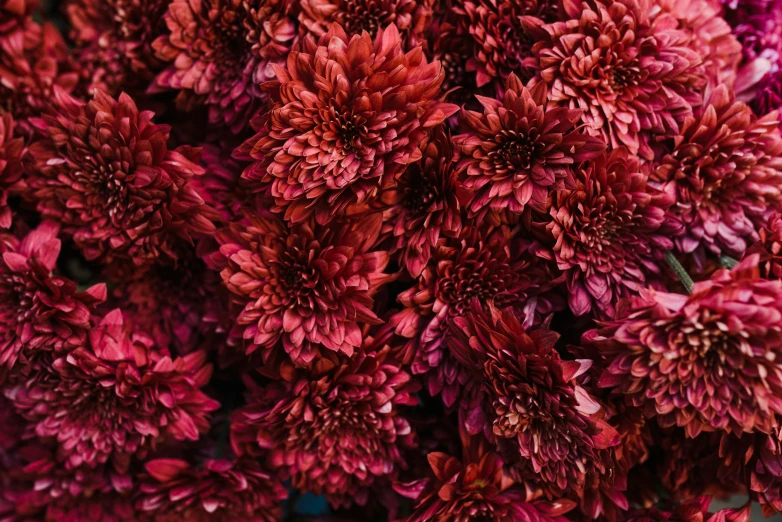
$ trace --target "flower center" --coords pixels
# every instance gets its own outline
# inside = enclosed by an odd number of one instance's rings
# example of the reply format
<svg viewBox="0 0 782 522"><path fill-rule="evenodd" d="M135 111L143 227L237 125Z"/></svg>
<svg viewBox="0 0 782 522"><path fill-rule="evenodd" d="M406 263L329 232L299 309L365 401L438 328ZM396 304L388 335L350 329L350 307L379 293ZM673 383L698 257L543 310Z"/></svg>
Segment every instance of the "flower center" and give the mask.
<svg viewBox="0 0 782 522"><path fill-rule="evenodd" d="M502 161L507 164L522 169L530 169L536 156L538 147L536 139L523 134L513 133L504 133L500 137L500 142L497 154Z"/></svg>
<svg viewBox="0 0 782 522"><path fill-rule="evenodd" d="M435 186L430 183L430 178L423 176L414 176L409 185L404 188L404 193L403 206L414 216L419 216L425 214L433 202L437 201L438 197L438 193Z"/></svg>
<svg viewBox="0 0 782 522"><path fill-rule="evenodd" d="M348 34L359 34L363 31L369 32L370 36L374 37L385 19L389 18L387 13L379 12L376 10L374 2L368 6L363 2L358 2L352 1L347 3L347 12L344 13L342 23Z"/></svg>
<svg viewBox="0 0 782 522"><path fill-rule="evenodd" d="M361 129L350 118L340 115L338 118L338 132L342 150L349 153L355 151L357 147L357 142L360 137Z"/></svg>

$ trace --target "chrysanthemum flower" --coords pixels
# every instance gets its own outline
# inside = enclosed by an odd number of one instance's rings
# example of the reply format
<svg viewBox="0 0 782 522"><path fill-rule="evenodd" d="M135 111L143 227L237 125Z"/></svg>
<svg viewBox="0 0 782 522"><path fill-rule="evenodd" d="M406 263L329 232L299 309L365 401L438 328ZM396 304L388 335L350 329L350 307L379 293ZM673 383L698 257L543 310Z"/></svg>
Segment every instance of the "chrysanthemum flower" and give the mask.
<svg viewBox="0 0 782 522"><path fill-rule="evenodd" d="M276 203L275 211L284 212L286 220L297 223L314 216L320 225L346 213L353 207L376 199L381 189L391 188L404 169L421 158L420 144L434 127L456 112L457 106L437 101L444 73L438 62L427 63L420 46L404 53L400 33L394 24L379 32L373 42L368 33L350 36L336 23L317 42L309 37L302 40L288 56L287 69L275 68L277 81L268 85L273 106L257 124L258 134L245 143L257 161L245 171L244 177L257 184L261 191L269 190Z"/></svg>
<svg viewBox="0 0 782 522"><path fill-rule="evenodd" d="M472 215L483 217L488 213L496 216L506 212L520 214L527 205L544 212L547 198L552 190L561 187L574 163L593 158L606 148L602 140L578 132L576 126L582 112L562 107L546 110L546 86L539 83L533 91L527 90L515 75L511 74L507 80L504 96L499 100L478 96L484 112L464 111L462 121L468 132L455 137L454 141L461 157L458 168L466 187L474 193L468 207Z"/></svg>
<svg viewBox="0 0 782 522"><path fill-rule="evenodd" d="M512 310L501 311L491 306L486 314L475 301L470 314L454 319L454 332L450 347L455 357L474 375L480 389L480 395L466 415L468 429L475 433L486 432L496 438L514 440L513 451L531 464L537 478L548 492L571 493L582 488L587 473L597 473L599 466L598 451L620 443L618 432L596 415L602 408L589 393L574 381L592 365L590 360L562 361L554 346L559 336L553 331L538 329L527 332Z"/></svg>
<svg viewBox="0 0 782 522"><path fill-rule="evenodd" d="M263 0L254 2L247 0L172 0L164 18L168 31L152 43L158 59L171 64L154 79L152 91L179 90L178 103L186 109L203 104L209 105L209 119L212 124L226 124L235 134L242 130L257 109L263 94L258 86L275 77L273 65L283 62L290 51L296 32L295 24L289 16L290 0Z"/></svg>
<svg viewBox="0 0 782 522"><path fill-rule="evenodd" d="M575 187L559 190L553 195L546 229L555 242L551 250L559 268L566 276L570 307L577 316L593 311L601 316L613 316L616 303L622 297L631 295L660 276L663 253L673 247L668 233L676 228L666 224L665 211L673 201L671 197L649 186L636 157L629 154L626 149L620 148L582 164L575 171Z"/></svg>
<svg viewBox="0 0 782 522"><path fill-rule="evenodd" d="M84 466L94 467L109 460L119 472L125 472L132 454L142 454L164 440L195 440L209 428L208 414L220 406L198 389L207 384L211 375L211 366L205 363L205 352L196 352L174 360L154 349L152 339L141 333L133 333L119 310L113 310L90 330L88 344L54 358L50 368L43 369L5 391L19 413L32 423L36 436L57 440L59 458L66 459L69 469Z"/></svg>
<svg viewBox="0 0 782 522"><path fill-rule="evenodd" d="M25 185L22 178L23 170L23 157L25 153L25 148L22 138L14 138L14 122L11 113L0 113L0 229L7 229L11 227L12 221L12 214L8 202L8 196L12 194L18 194L22 192Z"/></svg>
<svg viewBox="0 0 782 522"><path fill-rule="evenodd" d="M79 292L75 283L65 278L52 274L56 264L61 244L57 237L58 227L50 222L45 222L19 242L9 237L9 244L0 243L0 348L0 367L12 368L19 358L25 361L40 351L48 352L52 351L61 352L80 345L86 340L86 333L90 326L90 313L96 304L105 299L106 289L104 284L95 285L83 292Z"/></svg>
<svg viewBox="0 0 782 522"><path fill-rule="evenodd" d="M82 77L88 93L98 88L114 96L130 88L144 88L153 77L155 69L159 67L151 47L152 42L159 34L162 24L161 20L169 2L165 0L69 0L66 11L71 27L71 38L75 44L73 52L82 67Z"/></svg>
<svg viewBox="0 0 782 522"><path fill-rule="evenodd" d="M399 261L413 277L417 277L427 264L440 237L456 237L462 229L461 206L467 197L467 192L458 180L453 149L449 135L441 128L434 132L432 137L421 144L422 158L400 175L396 186L381 193L379 207L383 209L384 230L391 233L395 240L394 251L399 251Z"/></svg>
<svg viewBox="0 0 782 522"><path fill-rule="evenodd" d="M759 229L759 241L749 247L745 253L745 257L751 255L755 254L759 255L759 265L762 277L766 279L782 279L782 213L776 212L770 216L767 226Z"/></svg>
<svg viewBox="0 0 782 522"><path fill-rule="evenodd" d="M651 134L671 135L676 133L679 123L692 113L692 108L700 104L700 92L705 82L705 75L700 56L689 47L687 34L667 24L652 25L646 3L635 0L610 1L591 0L583 2L564 2L563 7L570 20L544 25L535 35L540 38L531 51L537 59L538 74L535 81L549 84L549 104L583 110L582 119L588 132L603 139L612 148L626 146L632 154L639 153L648 160L653 156L647 142Z"/></svg>
<svg viewBox="0 0 782 522"><path fill-rule="evenodd" d="M732 271L722 270L714 274L711 280L696 283L690 296L642 290L640 296L631 301L625 314L599 330L586 333L584 341L596 344L611 363L598 381L602 387L614 387L634 405L645 408L647 416L655 416L663 427L676 425L685 428L691 438L703 431L722 430L738 434L756 431L767 433L778 423L778 415L782 413L782 368L780 356L782 349L782 281L760 280L757 266L758 256L750 256Z"/></svg>
<svg viewBox="0 0 782 522"><path fill-rule="evenodd" d="M374 249L381 227L380 215L376 214L325 229L303 223L289 229L280 221L256 217L232 227L232 232L222 239L221 253L227 258L227 265L221 272L224 283L242 310L236 323L248 345L248 353L260 348L268 354L281 338L286 352L297 365L308 365L322 349L351 355L362 343L361 325L380 323L372 309L374 292L391 277L382 273L389 261L388 252Z"/></svg>
<svg viewBox="0 0 782 522"><path fill-rule="evenodd" d="M233 412L231 438L236 454L264 454L270 465L291 478L293 486L326 497L333 506L362 505L368 501L369 487L382 478L394 478L396 472L405 465L401 450L413 444L413 434L409 423L399 410L401 406L418 404L418 400L411 395L419 389L398 362L389 357L389 348L385 347L376 352L358 353L345 363L334 354L323 357L311 372L296 372L287 364L282 364L281 373L284 381L272 383L265 387L253 386L246 405Z"/></svg>
<svg viewBox="0 0 782 522"><path fill-rule="evenodd" d="M730 91L722 85L711 91L703 107L692 117L685 121L669 153L664 156L650 178L676 194L676 201L668 213L683 224L684 235L676 240L677 249L683 253L695 253L702 257L705 251L740 256L747 246L758 239L757 231L766 223L767 209L772 209L782 203L782 144L776 114L770 114L758 119L744 103L734 101Z"/></svg>
<svg viewBox="0 0 782 522"><path fill-rule="evenodd" d="M131 261L137 266L148 264L163 256L173 256L171 244L176 241L192 241L192 235L214 231L210 218L213 213L188 183L191 177L202 174L198 151L188 147L168 149L169 127L152 123L152 112L140 112L131 98L123 94L117 101L100 91L86 104L58 90L56 94L56 109L34 123L45 137L30 146L30 152L36 164L35 171L30 177L31 197L37 200L37 208L43 215L61 222L64 233L71 235L87 259L105 262Z"/></svg>
<svg viewBox="0 0 782 522"><path fill-rule="evenodd" d="M199 468L184 460L172 459L155 459L145 463L146 474L140 476L140 494L137 503L138 508L150 522L274 522L282 519L281 500L285 499L287 493L283 485L262 468L258 462L246 459L238 461L208 459Z"/></svg>

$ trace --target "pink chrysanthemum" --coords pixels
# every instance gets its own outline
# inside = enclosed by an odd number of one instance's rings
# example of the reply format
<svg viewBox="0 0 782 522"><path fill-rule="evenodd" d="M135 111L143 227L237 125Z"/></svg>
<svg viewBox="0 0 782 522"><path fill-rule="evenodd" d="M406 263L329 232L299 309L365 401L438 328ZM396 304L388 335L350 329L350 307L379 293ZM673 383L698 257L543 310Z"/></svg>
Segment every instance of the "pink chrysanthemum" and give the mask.
<svg viewBox="0 0 782 522"><path fill-rule="evenodd" d="M242 310L236 321L242 336L248 344L248 352L262 348L266 359L281 338L286 353L298 365L308 365L323 349L350 355L362 344L361 325L380 323L372 309L374 292L391 277L382 273L389 261L389 253L375 248L381 225L380 215L376 214L339 225L334 224L328 229L301 224L289 229L280 221L255 217L231 227L231 232L221 239L221 252L228 262L221 274L233 300Z"/></svg>
<svg viewBox="0 0 782 522"><path fill-rule="evenodd" d="M153 522L274 522L282 519L281 501L288 495L285 488L255 461L245 459L235 462L218 459L208 459L199 468L186 461L175 459L155 459L145 463L146 474L141 476L140 493L137 505L143 516L142 520Z"/></svg>
<svg viewBox="0 0 782 522"><path fill-rule="evenodd" d="M257 109L263 96L258 86L275 77L274 65L283 63L291 48L297 29L289 14L291 2L287 0L263 0L259 1L239 0L172 0L164 19L169 32L152 42L157 58L171 64L157 76L151 88L153 92L168 90L179 90L178 103L187 109L203 104L209 107L211 124L226 124L235 134L242 131Z"/></svg>
<svg viewBox="0 0 782 522"><path fill-rule="evenodd" d="M368 501L369 487L380 479L394 478L396 472L405 465L401 450L413 444L413 431L399 407L416 405L419 401L411 395L418 389L408 373L401 369L399 362L389 358L390 350L386 347L377 352L358 353L350 361L342 362L334 355L321 359L311 373L296 372L284 363L280 369L284 380L261 388L254 385L247 404L232 414L232 440L235 452L265 455L269 464L291 478L294 487L324 495L334 506L363 505Z"/></svg>
<svg viewBox="0 0 782 522"><path fill-rule="evenodd" d="M256 162L245 171L244 177L257 184L262 191L268 190L275 199L275 211L284 212L286 220L298 223L313 216L322 225L359 205L377 199L381 189L391 188L407 166L421 159L420 144L434 127L456 112L456 106L438 101L443 75L439 62L428 63L420 46L404 53L398 28L394 24L379 32L373 42L368 33L349 37L341 27L335 24L317 42L309 37L302 40L288 57L287 69L276 67L277 81L266 86L271 92L272 107L255 125L260 131L244 145Z"/></svg>
<svg viewBox="0 0 782 522"><path fill-rule="evenodd" d="M700 92L706 80L700 56L688 46L687 34L667 24L653 25L649 18L649 6L646 0L622 0L613 2L591 1L568 1L561 4L570 20L543 25L536 33L538 40L532 50L539 71L535 81L549 84L549 105L583 109L582 119L587 131L602 138L612 148L624 146L648 159L653 157L648 142L652 134L675 135L679 125L700 103Z"/></svg>
<svg viewBox="0 0 782 522"><path fill-rule="evenodd" d="M602 140L578 132L576 126L582 111L557 108L546 110L546 86L540 84L532 91L527 90L515 75L511 74L508 78L504 95L500 101L479 96L478 99L483 106L483 113L464 110L462 122L469 132L455 137L454 141L461 157L458 168L464 180L464 186L474 192L468 207L472 215L478 215L480 219L487 214L500 215L505 212L520 214L527 205L543 212L550 191L562 187L574 164L596 157L606 147Z"/></svg>
<svg viewBox="0 0 782 522"><path fill-rule="evenodd" d="M42 215L57 220L89 260L99 260L105 263L132 261L137 267L153 262L161 256L174 256L171 245L177 241L192 241L192 236L213 231L212 214L189 183L192 177L203 173L198 152L190 147L168 148L169 127L152 123L152 112L140 112L131 98L123 94L117 101L100 91L86 105L61 91L56 91L56 109L34 122L44 137L29 148L36 165L29 181L31 195Z"/></svg>
<svg viewBox="0 0 782 522"><path fill-rule="evenodd" d="M12 221L12 215L8 200L9 195L19 194L23 191L25 184L22 176L24 168L23 159L26 152L22 138L14 138L14 122L11 113L0 114L0 229L7 229L11 227Z"/></svg>
<svg viewBox="0 0 782 522"><path fill-rule="evenodd" d="M57 440L59 458L66 459L69 469L84 466L94 467L109 460L119 472L126 472L130 456L143 453L165 440L195 440L209 428L208 414L220 406L198 389L208 383L212 366L205 364L205 352L196 352L174 360L154 349L152 338L131 331L131 326L124 322L120 310L113 310L89 331L89 343L66 354L55 356L50 367L33 373L25 380L14 385L5 392L19 413L29 421L37 436Z"/></svg>
<svg viewBox="0 0 782 522"><path fill-rule="evenodd" d="M681 426L691 438L703 431L722 430L738 434L757 431L767 433L776 426L782 413L782 366L779 361L782 342L782 282L759 279L756 256L750 256L732 271L722 270L714 274L710 280L696 284L690 296L642 290L640 296L631 300L625 314L600 329L586 333L585 341L596 345L610 363L600 379L599 386L614 387L634 405L645 408L647 416L656 416L662 426Z"/></svg>

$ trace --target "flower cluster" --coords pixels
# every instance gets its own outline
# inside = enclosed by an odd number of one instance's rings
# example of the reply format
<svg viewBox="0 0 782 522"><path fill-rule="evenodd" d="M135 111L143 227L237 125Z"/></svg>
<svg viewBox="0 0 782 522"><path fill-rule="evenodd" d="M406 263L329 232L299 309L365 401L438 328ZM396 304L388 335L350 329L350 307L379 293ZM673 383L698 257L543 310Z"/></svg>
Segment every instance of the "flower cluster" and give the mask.
<svg viewBox="0 0 782 522"><path fill-rule="evenodd" d="M753 508L767 517L782 515L782 117L782 3L777 0L0 0L0 522L246 522L366 520L396 522L749 522ZM741 500L717 510L711 498Z"/></svg>

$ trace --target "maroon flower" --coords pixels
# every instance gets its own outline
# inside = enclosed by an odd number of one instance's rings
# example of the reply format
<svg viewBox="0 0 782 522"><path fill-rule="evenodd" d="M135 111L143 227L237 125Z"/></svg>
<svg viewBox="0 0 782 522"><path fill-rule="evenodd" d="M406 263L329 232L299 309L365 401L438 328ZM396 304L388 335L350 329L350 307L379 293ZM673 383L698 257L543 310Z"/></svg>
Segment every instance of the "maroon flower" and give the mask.
<svg viewBox="0 0 782 522"><path fill-rule="evenodd" d="M405 168L421 158L420 144L428 135L430 129L440 124L457 110L456 106L437 101L444 76L439 62L427 63L420 46L404 54L399 30L394 24L379 32L373 43L368 33L349 37L339 25L333 25L317 42L309 37L302 40L288 57L287 68L275 67L277 81L267 84L273 104L271 110L254 125L260 131L245 144L257 161L245 171L244 177L256 183L261 191L269 190L275 200L275 211L285 212L285 219L297 223L314 216L321 225L359 205L376 199L380 190L392 187Z"/></svg>
<svg viewBox="0 0 782 522"><path fill-rule="evenodd" d="M455 332L450 346L453 354L473 375L480 388L480 396L469 405L466 415L466 428L474 433L486 432L491 438L513 440L513 452L531 464L537 479L547 491L557 496L562 493L577 491L583 486L586 476L599 472L600 463L598 451L619 444L619 433L599 417L601 407L589 393L574 381L592 365L590 360L562 361L554 346L559 336L555 332L539 329L527 333L519 320L511 310L502 311L490 306L487 314L475 301L470 314L454 319Z"/></svg>
<svg viewBox="0 0 782 522"><path fill-rule="evenodd" d="M93 467L110 459L119 472L126 471L131 454L141 454L163 440L194 440L209 428L208 413L219 408L219 403L209 398L199 390L210 378L212 366L205 364L205 352L196 352L174 360L154 349L152 340L143 334L131 332L118 309L106 315L90 332L88 345L55 358L50 368L35 372L27 379L6 390L6 394L19 412L29 421L39 437L56 439L58 446L58 457L66 459L69 469L84 465Z"/></svg>
<svg viewBox="0 0 782 522"><path fill-rule="evenodd" d="M280 367L283 380L261 388L251 383L251 392L246 405L233 413L231 437L234 449L240 455L248 453L265 455L269 464L291 478L293 486L326 497L333 506L364 505L368 499L369 487L382 478L393 478L397 470L405 465L400 449L413 445L413 434L409 423L399 410L401 406L416 405L418 401L412 395L418 388L398 362L388 357L390 352L387 346L376 352L357 353L350 361L342 362L334 354L324 356L310 373L294 371L287 363Z"/></svg>
<svg viewBox="0 0 782 522"><path fill-rule="evenodd" d="M428 262L441 237L457 237L462 227L460 208L466 197L466 191L457 179L453 151L449 134L442 128L434 132L432 137L421 144L422 158L399 176L397 186L381 192L380 207L385 209L383 216L384 230L395 238L394 251L399 251L399 261L413 277L418 277Z"/></svg>
<svg viewBox="0 0 782 522"><path fill-rule="evenodd" d="M25 363L38 352L62 352L83 344L90 325L90 311L97 304L106 298L106 289L104 284L95 285L83 292L78 292L76 284L68 279L52 274L60 251L60 242L57 238L58 227L50 222L45 222L19 242L10 236L6 242L0 243L0 348L0 366L10 370L19 358Z"/></svg>
<svg viewBox="0 0 782 522"><path fill-rule="evenodd" d="M668 186L676 193L676 204L671 207L670 214L682 222L685 234L675 242L681 253L695 253L702 257L705 250L718 254L741 255L748 245L758 239L757 231L766 223L767 211L782 203L782 141L778 127L777 116L772 113L758 120L744 103L734 101L730 91L722 85L709 92L703 107L683 123L679 136L675 138L672 150L662 158L651 179Z"/></svg>
<svg viewBox="0 0 782 522"><path fill-rule="evenodd" d="M161 19L168 5L168 0L70 0L65 8L71 27L71 39L75 42L74 54L82 66L82 77L86 85L86 92L91 93L97 88L114 96L131 87L142 88L154 77L154 72L158 67L151 45L162 25Z"/></svg>
<svg viewBox="0 0 782 522"><path fill-rule="evenodd" d="M782 279L782 213L777 212L772 214L768 221L768 225L759 230L759 241L748 248L744 255L746 257L755 254L759 255L759 265L762 277L766 279Z"/></svg>
<svg viewBox="0 0 782 522"><path fill-rule="evenodd" d="M574 163L594 158L606 147L600 139L581 134L575 129L582 111L557 108L546 111L546 86L540 84L530 93L515 75L511 74L507 79L505 92L501 101L479 96L478 99L483 106L483 113L464 110L463 121L469 132L455 137L454 141L461 156L458 166L466 187L474 192L468 207L472 215L478 215L480 219L487 214L500 215L504 212L520 214L527 205L539 211L544 211L549 193L556 188L561 188Z"/></svg>
<svg viewBox="0 0 782 522"><path fill-rule="evenodd" d="M700 92L705 82L705 75L700 56L689 47L687 34L667 24L651 24L647 3L636 0L623 0L605 3L600 0L592 0L584 2L568 1L562 5L570 20L545 25L535 34L540 40L534 45L532 53L537 59L538 75L535 81L548 84L550 105L583 109L582 120L590 134L602 137L611 148L626 146L633 155L639 153L647 159L653 158L647 137L652 134L675 135L679 125L700 102Z"/></svg>
<svg viewBox="0 0 782 522"><path fill-rule="evenodd" d="M782 369L779 352L782 345L782 329L777 327L782 321L782 281L766 281L759 278L756 256L750 256L732 271L720 270L710 280L697 283L689 296L642 290L640 296L631 300L625 314L599 330L586 333L585 341L594 344L611 362L598 383L604 387L615 387L634 405L645 408L647 416L655 416L663 427L677 425L685 428L689 437L693 437L702 431L722 430L738 434L756 431L767 433L778 423L778 415L782 413Z"/></svg>
<svg viewBox="0 0 782 522"><path fill-rule="evenodd" d="M673 201L671 197L647 185L647 176L643 174L637 159L621 147L581 165L575 170L575 187L559 190L554 194L546 229L555 242L551 249L558 266L566 274L570 308L577 316L593 311L601 316L613 317L616 304L621 297L633 295L646 285L655 282L661 275L660 261L664 252L672 248L673 244L669 238L670 228L665 219L665 211Z"/></svg>
<svg viewBox="0 0 782 522"><path fill-rule="evenodd" d="M38 201L38 209L43 215L60 221L66 234L70 234L88 259L105 262L131 261L137 266L147 264L164 255L173 256L171 244L177 240L192 241L193 234L213 232L212 213L189 184L189 179L204 172L196 163L200 159L197 150L187 147L170 150L167 145L169 127L152 123L152 113L138 111L132 99L123 93L117 102L99 90L90 102L85 104L58 90L56 94L57 110L34 123L46 137L30 146L30 151L36 163L35 171L30 180L31 196Z"/></svg>
<svg viewBox="0 0 782 522"><path fill-rule="evenodd" d="M235 134L243 129L258 107L262 94L258 86L275 77L273 66L282 63L290 51L296 32L295 24L288 15L290 0L262 0L252 2L248 0L172 0L164 19L169 32L152 43L158 59L171 64L158 75L151 88L153 92L171 89L179 91L178 104L188 109L201 104L209 106L211 124L227 124Z"/></svg>
<svg viewBox="0 0 782 522"><path fill-rule="evenodd" d="M140 497L136 504L150 522L173 522L177 521L200 522L274 522L282 519L282 508L280 502L286 498L287 493L281 482L272 477L255 461L245 459L233 462L228 460L208 459L198 468L185 461L176 459L156 459L145 463L146 474L140 477Z"/></svg>
<svg viewBox="0 0 782 522"><path fill-rule="evenodd" d="M380 232L381 220L378 214L325 229L301 223L290 229L277 220L253 217L249 221L232 227L232 233L221 239L221 252L227 259L227 265L221 272L224 283L242 310L237 319L237 325L248 344L248 353L260 347L265 351L265 359L281 338L285 350L296 365L308 365L323 348L350 356L363 343L360 325L380 323L372 309L374 292L390 277L382 273L389 261L388 252L373 250Z"/></svg>
<svg viewBox="0 0 782 522"><path fill-rule="evenodd" d="M22 178L23 170L23 158L26 152L22 138L14 138L14 123L11 113L0 114L0 229L9 229L12 224L12 214L8 202L8 194L18 194L23 191L25 184Z"/></svg>

